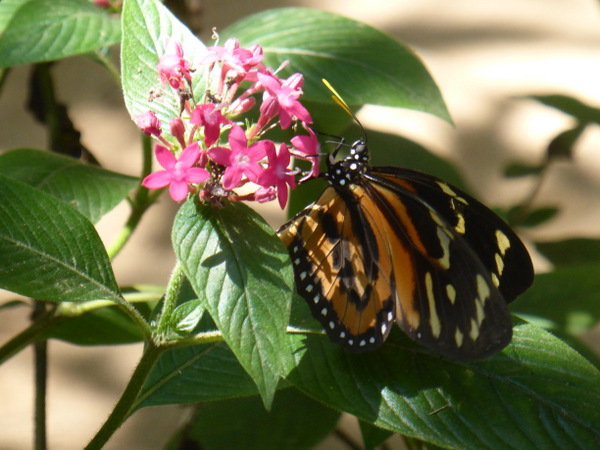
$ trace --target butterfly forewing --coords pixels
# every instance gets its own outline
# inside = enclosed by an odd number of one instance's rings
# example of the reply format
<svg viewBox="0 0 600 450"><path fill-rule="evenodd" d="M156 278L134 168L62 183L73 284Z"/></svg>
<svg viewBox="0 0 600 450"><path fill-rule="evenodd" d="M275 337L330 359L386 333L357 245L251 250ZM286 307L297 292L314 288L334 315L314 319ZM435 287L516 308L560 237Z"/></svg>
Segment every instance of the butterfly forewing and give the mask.
<svg viewBox="0 0 600 450"><path fill-rule="evenodd" d="M396 319L401 328L415 340L443 354L464 359L471 359L485 357L505 347L510 341L512 330L510 315L501 294L493 285L492 277L475 252L453 227L414 192L409 182L402 180L393 185L378 183L377 178L373 178L370 183L365 184L370 202L363 205L366 211L376 210L384 216L377 222L382 236L391 250L393 271L392 278L396 280L397 301L396 310Z"/></svg>
<svg viewBox="0 0 600 450"><path fill-rule="evenodd" d="M374 167L369 170L369 176L373 179L379 180L379 184L385 183L392 189L397 185L408 185L418 198L434 210L462 237L466 243L477 255L490 274L493 282L507 303L511 302L533 283L533 269L530 257L524 245L511 228L501 219L484 205L459 189L433 176L412 170L392 167Z"/></svg>

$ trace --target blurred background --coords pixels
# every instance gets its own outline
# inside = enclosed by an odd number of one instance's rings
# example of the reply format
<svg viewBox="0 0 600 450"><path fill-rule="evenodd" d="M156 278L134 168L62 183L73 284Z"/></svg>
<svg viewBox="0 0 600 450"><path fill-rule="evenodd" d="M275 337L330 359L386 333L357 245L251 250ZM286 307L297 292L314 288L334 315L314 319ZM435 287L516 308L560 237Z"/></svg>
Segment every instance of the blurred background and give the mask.
<svg viewBox="0 0 600 450"><path fill-rule="evenodd" d="M185 10L184 18L208 44L212 26L221 29L241 18L261 10L285 6L307 6L332 11L382 29L417 53L441 88L455 126L419 112L367 106L358 114L366 127L400 134L444 157L461 170L473 193L490 206L505 206L527 195L533 187L533 179L505 180L501 174L507 163L540 164L551 138L574 125L572 118L527 97L533 95L560 94L572 96L590 105L600 108L600 3L595 0L415 0L319 0L291 1L180 0L166 3L176 14ZM103 423L121 393L141 353L140 345L81 348L52 340L49 346L48 427L50 449L81 449ZM140 166L139 135L125 109L119 87L91 61L81 57L61 61L53 69L59 97L67 106L84 142L106 168L134 175ZM600 237L600 131L589 126L577 145L573 160L553 165L537 197L539 203L560 206L560 214L523 239L583 236ZM177 206L165 196L144 218L137 233L113 264L119 284L165 283L175 260L169 243L170 225ZM33 353L28 349L0 367L0 449L26 449L32 446L33 388ZM10 74L0 98L0 151L22 147L46 148L46 133L25 110L29 67L19 67ZM109 449L160 449L181 420L181 406L144 409L133 416L107 445ZM28 318L22 307L0 312L0 342L4 342L27 325ZM124 222L129 208L124 204L103 219L98 228L105 243L110 242ZM285 215L274 206L259 209L275 227L282 223ZM536 270L549 268L543 260L536 257ZM336 448L333 437L319 448ZM14 298L13 294L1 292L1 300Z"/></svg>

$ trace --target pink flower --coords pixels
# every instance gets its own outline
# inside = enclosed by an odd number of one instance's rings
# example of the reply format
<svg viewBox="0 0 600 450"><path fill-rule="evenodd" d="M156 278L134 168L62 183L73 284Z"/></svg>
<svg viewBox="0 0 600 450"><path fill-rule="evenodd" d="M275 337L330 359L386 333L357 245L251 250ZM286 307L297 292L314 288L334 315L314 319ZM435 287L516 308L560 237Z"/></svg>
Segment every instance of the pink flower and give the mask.
<svg viewBox="0 0 600 450"><path fill-rule="evenodd" d="M317 138L312 129L303 124L305 129L309 132L309 136L304 136L298 135L291 138L291 143L297 151L292 152L293 155L299 158L310 161L312 165L310 172L303 177L300 181L301 182L313 177L318 177L319 173L319 156L320 146Z"/></svg>
<svg viewBox="0 0 600 450"><path fill-rule="evenodd" d="M216 62L223 62L223 76L232 69L239 76L245 75L251 68L259 64L264 58L261 47L257 45L250 46L250 49L240 48L238 39L231 38L226 41L225 46L215 46L207 48L207 53L200 62L203 64L212 64Z"/></svg>
<svg viewBox="0 0 600 450"><path fill-rule="evenodd" d="M159 120L153 111L149 111L133 117L133 119L137 126L142 130L144 134L148 136L153 135L157 137L161 136L161 125Z"/></svg>
<svg viewBox="0 0 600 450"><path fill-rule="evenodd" d="M290 153L285 143L280 144L279 152L276 152L275 146L271 141L267 141L269 145L265 146L269 165L263 172L258 179L257 183L264 187L275 186L280 206L284 210L288 197L288 184L293 190L296 186L293 172L289 171L288 168L290 161Z"/></svg>
<svg viewBox="0 0 600 450"><path fill-rule="evenodd" d="M198 167L193 167L199 156L200 149L197 141L185 148L178 159L166 147L156 144L155 153L158 161L165 170L160 170L149 175L143 180L142 185L149 189L158 189L169 185L169 192L172 199L176 201L180 201L185 199L190 189L189 183L197 184L205 181L209 176L208 170Z"/></svg>
<svg viewBox="0 0 600 450"><path fill-rule="evenodd" d="M174 89L180 89L185 87L184 78L191 80L190 67L190 62L183 58L183 50L181 44L177 41L169 37L165 46L165 53L160 59L157 67L162 83L168 82Z"/></svg>
<svg viewBox="0 0 600 450"><path fill-rule="evenodd" d="M220 111L216 109L215 104L201 104L197 106L192 113L190 121L193 124L198 124L204 127L204 143L207 148L212 146L219 138L221 130L221 125L228 124L232 122L225 118Z"/></svg>
<svg viewBox="0 0 600 450"><path fill-rule="evenodd" d="M274 76L265 74L259 72L257 75L259 81L264 87L263 102L260 108L261 116L266 116L267 122L278 114L280 119L281 128L285 129L289 127L293 116L306 123L313 123L309 113L298 100L302 92L301 87L303 83L303 79L301 74L297 73L282 81Z"/></svg>
<svg viewBox="0 0 600 450"><path fill-rule="evenodd" d="M226 168L222 178L222 185L226 190L230 190L241 184L243 174L251 181L255 182L264 170L258 163L266 154L267 141L259 141L248 147L247 139L243 130L240 126L234 125L229 133L228 141L231 148L219 147L215 147L208 152L209 156L218 164L225 166Z"/></svg>

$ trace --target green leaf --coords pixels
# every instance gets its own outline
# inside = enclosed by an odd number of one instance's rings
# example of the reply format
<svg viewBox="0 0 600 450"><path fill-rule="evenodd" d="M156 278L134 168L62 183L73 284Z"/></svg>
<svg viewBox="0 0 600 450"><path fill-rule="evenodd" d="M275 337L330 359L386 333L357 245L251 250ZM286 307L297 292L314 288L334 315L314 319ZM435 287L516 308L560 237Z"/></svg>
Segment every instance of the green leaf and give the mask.
<svg viewBox="0 0 600 450"><path fill-rule="evenodd" d="M93 310L76 317L67 317L56 326L40 337L57 339L78 345L94 346L101 345L115 345L139 342L143 340L144 336L138 326L121 310L115 306Z"/></svg>
<svg viewBox="0 0 600 450"><path fill-rule="evenodd" d="M8 24L12 19L16 11L24 4L32 0L2 0L0 3L0 34L2 34L6 28Z"/></svg>
<svg viewBox="0 0 600 450"><path fill-rule="evenodd" d="M573 157L574 145L587 127L587 123L578 122L578 124L573 128L562 132L552 139L547 148L547 155L548 159L561 158L571 159Z"/></svg>
<svg viewBox="0 0 600 450"><path fill-rule="evenodd" d="M196 299L185 302L177 307L176 307L170 319L171 323L171 329L176 333L182 335L186 335L191 333L195 330L201 319L205 310L204 306L200 300Z"/></svg>
<svg viewBox="0 0 600 450"><path fill-rule="evenodd" d="M544 242L536 242L536 248L556 266L580 265L589 264L595 264L600 263L600 240L596 239L580 238L573 238L560 241Z"/></svg>
<svg viewBox="0 0 600 450"><path fill-rule="evenodd" d="M275 69L286 60L291 63L284 73L289 74L300 72L304 77L304 99L331 102L331 94L320 79L326 78L341 95L348 104L361 105L366 103L400 107L425 111L450 122L450 117L438 88L423 64L415 54L388 35L363 23L321 10L302 8L281 8L261 12L243 19L221 32L221 41L231 36L239 39L241 47L259 43L263 48L265 59L262 63Z"/></svg>
<svg viewBox="0 0 600 450"><path fill-rule="evenodd" d="M549 273L537 274L532 287L511 304L511 310L516 313L525 317L531 321L534 317L541 318L545 328L553 332L562 335L578 336L592 329L600 320L600 262L596 260L596 265L576 265L561 267Z"/></svg>
<svg viewBox="0 0 600 450"><path fill-rule="evenodd" d="M154 111L164 127L164 131L168 131L169 119L179 116L180 108L179 99L169 86L162 90L157 67L160 55L164 54L164 48L167 38L173 38L182 44L185 58L191 62L192 68L196 69L192 74L192 84L199 92L203 92L205 85L202 81L203 71L198 62L206 52L204 44L192 34L190 30L177 19L158 0L124 0L122 19L123 35L121 51L121 67L124 96L127 109L132 117L146 112L150 110ZM161 98L150 103L149 98L154 91L161 91Z"/></svg>
<svg viewBox="0 0 600 450"><path fill-rule="evenodd" d="M93 225L81 214L60 200L27 185L0 175L0 256L0 287L36 299L54 301L81 301L97 299L121 300L108 255Z"/></svg>
<svg viewBox="0 0 600 450"><path fill-rule="evenodd" d="M16 11L12 9L13 14L3 33L0 37L0 67L7 67L30 63L56 60L92 51L108 45L117 44L120 39L120 25L118 20L86 0L30 0L21 4Z"/></svg>
<svg viewBox="0 0 600 450"><path fill-rule="evenodd" d="M257 395L256 385L240 364L229 348L222 342L217 342L170 350L162 354L146 380L133 408L134 410L149 406L177 404L184 404L225 399L235 397Z"/></svg>
<svg viewBox="0 0 600 450"><path fill-rule="evenodd" d="M72 206L88 218L91 222L95 223L105 214L111 210L126 197L129 192L140 183L139 179L109 171L95 166L86 165L75 159L40 150L28 149L20 149L7 152L0 156L0 174L20 181L56 197Z"/></svg>
<svg viewBox="0 0 600 450"><path fill-rule="evenodd" d="M303 392L333 408L355 415L363 421L444 447L465 449L496 448L595 448L600 442L600 372L565 344L541 329L527 323L515 326L512 344L502 352L486 360L469 362L444 359L427 351L410 340L395 328L382 348L375 352L353 355L330 343L324 335L289 335L290 348L296 360L287 379Z"/></svg>
<svg viewBox="0 0 600 450"><path fill-rule="evenodd" d="M289 318L291 298L293 289L293 275L288 253L269 225L257 214L245 205L227 203L221 208L197 206L192 198L184 204L175 218L172 237L175 252L191 284L241 364L254 380L267 406L269 405L283 371L284 360L288 357L285 342L285 333Z"/></svg>
<svg viewBox="0 0 600 450"><path fill-rule="evenodd" d="M600 124L600 109L592 107L573 97L562 95L544 95L542 96L532 96L530 97L546 105L557 109L572 116L582 122L591 122Z"/></svg>
<svg viewBox="0 0 600 450"><path fill-rule="evenodd" d="M271 411L267 412L258 396L239 398L205 404L200 407L188 429L186 439L186 443L195 442L199 448L208 450L226 449L247 450L312 449L332 430L339 419L340 414L311 399L293 388L278 390L273 403Z"/></svg>

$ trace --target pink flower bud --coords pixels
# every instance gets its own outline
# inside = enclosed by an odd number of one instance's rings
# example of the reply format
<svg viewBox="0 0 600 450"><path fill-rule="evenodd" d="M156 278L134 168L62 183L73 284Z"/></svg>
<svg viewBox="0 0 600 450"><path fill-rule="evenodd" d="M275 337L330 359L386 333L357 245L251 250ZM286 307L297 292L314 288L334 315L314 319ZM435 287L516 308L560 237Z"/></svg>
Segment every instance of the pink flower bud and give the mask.
<svg viewBox="0 0 600 450"><path fill-rule="evenodd" d="M184 123L182 119L177 117L170 120L170 132L178 141L184 149L186 145L185 140L185 127Z"/></svg>
<svg viewBox="0 0 600 450"><path fill-rule="evenodd" d="M153 111L149 111L133 117L133 119L137 126L148 136L152 135L158 138L161 134L161 125L159 120Z"/></svg>

